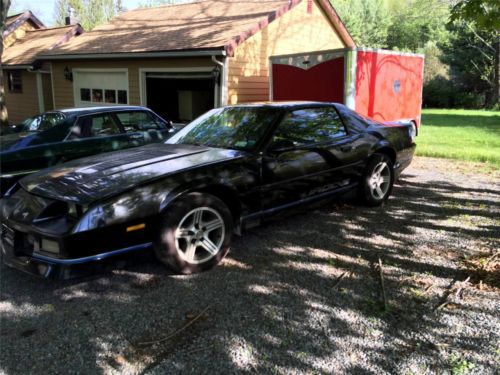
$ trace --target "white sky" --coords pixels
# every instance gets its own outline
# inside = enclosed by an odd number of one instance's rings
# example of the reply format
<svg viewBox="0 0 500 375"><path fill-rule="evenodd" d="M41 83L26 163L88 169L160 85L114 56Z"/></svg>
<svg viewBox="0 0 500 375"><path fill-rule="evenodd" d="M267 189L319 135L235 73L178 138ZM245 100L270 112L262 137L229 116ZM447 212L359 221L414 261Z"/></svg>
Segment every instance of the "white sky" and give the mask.
<svg viewBox="0 0 500 375"><path fill-rule="evenodd" d="M54 12L55 0L12 0L12 3L9 12L11 14L19 13L26 10L31 10L42 22L48 26L52 26L54 22ZM122 0L123 6L127 9L133 9L137 7L141 0Z"/></svg>

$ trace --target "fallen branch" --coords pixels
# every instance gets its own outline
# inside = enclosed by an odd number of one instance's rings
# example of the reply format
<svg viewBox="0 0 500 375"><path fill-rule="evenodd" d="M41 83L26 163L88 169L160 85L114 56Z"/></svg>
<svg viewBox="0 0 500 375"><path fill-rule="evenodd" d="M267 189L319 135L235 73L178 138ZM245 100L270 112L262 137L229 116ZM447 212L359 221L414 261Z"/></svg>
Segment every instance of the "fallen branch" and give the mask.
<svg viewBox="0 0 500 375"><path fill-rule="evenodd" d="M447 303L448 305L448 298L451 293L452 293L451 290L457 281L457 280L456 276L449 285L446 291L441 298L439 304L432 310L435 311L436 311L440 309L446 305Z"/></svg>
<svg viewBox="0 0 500 375"><path fill-rule="evenodd" d="M470 281L471 276L468 276L461 284L456 293L456 295L457 299L460 295L460 294L464 288L466 284Z"/></svg>
<svg viewBox="0 0 500 375"><path fill-rule="evenodd" d="M483 264L482 269L486 269L486 268L490 262L494 260L500 253L500 252L496 252L496 253L492 255L492 256L488 258L484 265Z"/></svg>
<svg viewBox="0 0 500 375"><path fill-rule="evenodd" d="M429 285L428 287L426 287L424 291L420 296L423 296L427 294L434 286L434 284Z"/></svg>
<svg viewBox="0 0 500 375"><path fill-rule="evenodd" d="M337 279L332 287L332 289L335 289L341 282L348 273L347 271L345 272L343 272Z"/></svg>
<svg viewBox="0 0 500 375"><path fill-rule="evenodd" d="M384 284L383 269L382 261L381 261L380 257L378 258L379 268L380 282L381 284L383 301L384 311L387 311L387 302L385 288Z"/></svg>
<svg viewBox="0 0 500 375"><path fill-rule="evenodd" d="M187 323L175 331L163 338L158 340L146 342L139 343L138 345L143 346L149 345L156 344L166 341L172 338L181 332L188 328L201 318L210 307L211 306L207 306L205 309L200 312L200 313Z"/></svg>

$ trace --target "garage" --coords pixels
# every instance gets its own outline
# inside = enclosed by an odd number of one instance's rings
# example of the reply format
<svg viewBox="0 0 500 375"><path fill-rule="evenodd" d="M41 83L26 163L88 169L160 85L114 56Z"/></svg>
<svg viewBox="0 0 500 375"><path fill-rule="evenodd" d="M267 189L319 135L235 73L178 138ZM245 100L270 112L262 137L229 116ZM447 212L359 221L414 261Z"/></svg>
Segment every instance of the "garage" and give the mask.
<svg viewBox="0 0 500 375"><path fill-rule="evenodd" d="M176 123L188 123L200 115L213 108L216 104L216 92L218 92L218 85L210 68L205 70L199 71L186 71L158 69L154 70L141 70L141 75L143 100L142 104L148 107L163 117L171 120Z"/></svg>
<svg viewBox="0 0 500 375"><path fill-rule="evenodd" d="M75 104L76 107L87 107L101 105L128 105L128 69L122 69L102 70L80 69L72 69Z"/></svg>

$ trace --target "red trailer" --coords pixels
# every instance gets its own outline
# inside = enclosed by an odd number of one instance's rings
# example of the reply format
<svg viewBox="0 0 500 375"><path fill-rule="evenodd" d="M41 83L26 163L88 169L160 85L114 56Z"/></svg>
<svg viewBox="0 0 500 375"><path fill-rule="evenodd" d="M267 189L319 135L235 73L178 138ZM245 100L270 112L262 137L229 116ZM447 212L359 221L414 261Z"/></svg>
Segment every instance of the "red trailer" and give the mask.
<svg viewBox="0 0 500 375"><path fill-rule="evenodd" d="M386 123L395 122L413 122L418 129L420 122L422 98L424 55L362 48L345 49L276 56L271 57L271 100L306 100L336 102L342 103L361 114L378 121Z"/></svg>

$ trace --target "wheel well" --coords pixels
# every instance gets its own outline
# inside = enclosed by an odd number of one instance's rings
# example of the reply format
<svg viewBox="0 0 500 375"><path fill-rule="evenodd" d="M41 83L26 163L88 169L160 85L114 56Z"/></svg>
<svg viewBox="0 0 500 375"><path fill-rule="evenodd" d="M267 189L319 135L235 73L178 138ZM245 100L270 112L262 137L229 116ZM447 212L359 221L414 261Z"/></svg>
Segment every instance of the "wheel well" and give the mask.
<svg viewBox="0 0 500 375"><path fill-rule="evenodd" d="M376 149L376 153L383 154L387 155L390 159L393 164L395 163L396 159L396 153L392 148L386 147L384 147L377 150Z"/></svg>
<svg viewBox="0 0 500 375"><path fill-rule="evenodd" d="M217 185L213 186L209 186L201 189L196 189L197 192L210 194L218 198L226 204L233 217L235 223L238 221L241 214L241 205L237 195L231 188L221 185Z"/></svg>

